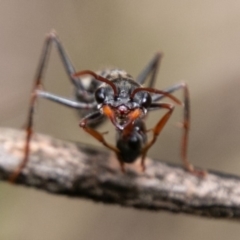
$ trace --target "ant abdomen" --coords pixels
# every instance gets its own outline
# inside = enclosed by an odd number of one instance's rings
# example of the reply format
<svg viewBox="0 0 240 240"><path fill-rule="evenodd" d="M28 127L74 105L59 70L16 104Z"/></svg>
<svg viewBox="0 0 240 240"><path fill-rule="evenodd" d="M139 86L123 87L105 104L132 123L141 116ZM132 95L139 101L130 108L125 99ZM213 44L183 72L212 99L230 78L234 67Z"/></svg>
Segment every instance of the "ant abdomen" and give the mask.
<svg viewBox="0 0 240 240"><path fill-rule="evenodd" d="M117 142L116 146L119 151L118 156L119 160L125 163L132 163L137 160L137 159L142 153L142 149L146 143L147 141L147 135L144 130L143 132L142 130L142 126L140 126L144 123L142 121L138 121L134 124L134 128L130 135L124 136L122 132L117 135Z"/></svg>

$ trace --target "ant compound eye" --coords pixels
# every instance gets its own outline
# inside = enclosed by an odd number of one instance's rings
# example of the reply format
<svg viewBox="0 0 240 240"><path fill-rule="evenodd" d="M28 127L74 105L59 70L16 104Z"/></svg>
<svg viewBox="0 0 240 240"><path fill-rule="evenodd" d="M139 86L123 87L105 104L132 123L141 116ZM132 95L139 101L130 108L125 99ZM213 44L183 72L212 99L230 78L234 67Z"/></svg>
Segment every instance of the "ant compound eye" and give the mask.
<svg viewBox="0 0 240 240"><path fill-rule="evenodd" d="M105 99L106 95L106 93L105 88L101 87L102 88L98 88L95 93L95 98L98 103L103 103Z"/></svg>
<svg viewBox="0 0 240 240"><path fill-rule="evenodd" d="M144 92L142 97L141 106L145 108L148 108L152 102L152 100L151 96L148 92Z"/></svg>

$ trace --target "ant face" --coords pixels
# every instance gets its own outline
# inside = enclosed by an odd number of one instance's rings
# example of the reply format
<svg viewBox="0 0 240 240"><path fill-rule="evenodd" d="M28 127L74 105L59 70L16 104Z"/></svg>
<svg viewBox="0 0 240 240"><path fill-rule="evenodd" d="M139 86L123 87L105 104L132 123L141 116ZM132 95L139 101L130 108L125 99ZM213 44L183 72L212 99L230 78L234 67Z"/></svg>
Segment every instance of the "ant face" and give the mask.
<svg viewBox="0 0 240 240"><path fill-rule="evenodd" d="M112 113L105 113L107 116L111 115L110 119L114 118L113 122L115 126L119 129L121 129L120 125L126 124L126 122L130 122L133 120L129 120L134 116L131 115L137 108L139 113L140 113L138 117L143 116L147 113L147 109L151 106L152 100L151 96L147 91L142 92L138 92L132 96L133 91L141 87L141 85L134 81L130 78L122 78L120 77L111 81L115 86L117 90L117 94L115 95L112 87L106 84L105 83L98 88L95 93L95 98L99 105L99 109L106 109L106 106L108 106L107 110Z"/></svg>
<svg viewBox="0 0 240 240"><path fill-rule="evenodd" d="M96 91L95 94L96 101L99 103L98 108L106 115L110 118L117 129L121 130L131 123L140 116L144 116L147 112L147 108L151 105L151 97L149 93L145 92L137 92L133 97L132 95L133 91L141 86L131 79L125 78L118 78L111 81L117 90L117 94L115 94L113 88L106 84L101 85Z"/></svg>

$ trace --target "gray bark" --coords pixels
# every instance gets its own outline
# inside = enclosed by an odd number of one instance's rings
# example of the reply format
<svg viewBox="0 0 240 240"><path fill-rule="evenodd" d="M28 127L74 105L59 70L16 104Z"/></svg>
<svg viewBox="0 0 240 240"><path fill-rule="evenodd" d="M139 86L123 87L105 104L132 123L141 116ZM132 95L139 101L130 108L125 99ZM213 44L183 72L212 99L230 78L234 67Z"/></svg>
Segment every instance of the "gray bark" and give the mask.
<svg viewBox="0 0 240 240"><path fill-rule="evenodd" d="M209 172L205 178L199 178L185 171L181 166L170 164L157 160L147 159L146 164L146 171L142 173L138 163L126 166L126 172L122 174L117 159L113 154L103 149L76 143L71 143L35 133L31 143L31 151L30 160L17 179L16 184L24 185L29 187L33 187L53 193L62 195L87 198L105 203L118 204L123 206L156 211L160 210L219 218L232 218L236 219L240 218L240 178L236 176L213 172ZM10 129L0 128L0 179L7 181L12 172L17 168L23 156L24 132Z"/></svg>

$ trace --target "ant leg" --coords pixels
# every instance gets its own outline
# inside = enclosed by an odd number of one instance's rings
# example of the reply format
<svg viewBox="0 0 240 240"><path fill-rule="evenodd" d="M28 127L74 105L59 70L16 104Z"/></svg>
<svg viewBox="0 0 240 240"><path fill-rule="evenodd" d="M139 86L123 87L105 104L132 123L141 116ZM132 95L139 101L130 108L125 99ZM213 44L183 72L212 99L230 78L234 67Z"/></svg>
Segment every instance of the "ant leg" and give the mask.
<svg viewBox="0 0 240 240"><path fill-rule="evenodd" d="M53 29L47 36L45 40L42 52L42 55L40 59L39 68L37 72L37 75L36 80L39 77L43 78L42 77L44 69L47 64L48 58L51 48L52 43L54 43L56 47L65 70L70 80L74 86L78 89L78 93L83 96L86 94L86 90L84 86L80 80L79 82L79 78L73 77L73 74L76 72L74 67L59 39L56 32Z"/></svg>
<svg viewBox="0 0 240 240"><path fill-rule="evenodd" d="M62 97L59 96L45 91L39 90L37 90L36 93L38 97L41 97L49 100L63 105L69 107L76 109L95 109L96 105L97 106L96 102L92 103L88 103L80 102L69 99Z"/></svg>
<svg viewBox="0 0 240 240"><path fill-rule="evenodd" d="M29 151L30 153L30 141L32 133L32 127L34 108L34 104L35 98L40 97L42 97L66 106L69 107L77 109L87 109L94 108L96 104L78 102L68 99L40 90L36 90L34 94L33 94L31 98L32 104L30 105L28 123L26 131L27 131L25 146L24 151L24 158L20 165L18 167L9 178L9 181L13 183L16 179L20 173L21 171L25 166L28 161Z"/></svg>
<svg viewBox="0 0 240 240"><path fill-rule="evenodd" d="M78 89L79 93L86 94L86 91L81 82L76 78L72 76L75 72L75 70L72 64L60 42L55 32L53 31L45 38L44 44L39 63L38 68L36 72L36 75L30 100L30 103L26 127L26 141L24 149L24 156L23 160L17 169L13 173L9 178L10 182L14 182L18 176L21 171L25 166L28 161L28 157L30 149L30 141L32 134L33 117L34 111L34 107L37 97L37 92L41 87L45 68L47 64L51 48L52 41L56 44L59 54L64 66L67 73L73 85Z"/></svg>
<svg viewBox="0 0 240 240"><path fill-rule="evenodd" d="M100 118L103 117L103 113L99 112L101 111L97 111L92 113L91 113L85 117L80 121L79 125L81 128L100 142L106 147L111 150L115 152L116 156L118 156L119 150L114 146L106 142L103 136L104 134L105 133L100 133L97 131L93 129L88 127L87 125L92 123L92 122L96 121ZM119 162L121 169L122 172L125 172L124 163L120 159Z"/></svg>
<svg viewBox="0 0 240 240"><path fill-rule="evenodd" d="M153 87L155 83L157 71L159 67L161 59L162 59L163 54L161 53L157 53L149 63L139 75L136 80L138 83L143 84L144 84L148 76L151 74L150 83L149 81L148 87Z"/></svg>
<svg viewBox="0 0 240 240"><path fill-rule="evenodd" d="M88 128L88 124L92 124L91 123L99 120L99 118L103 117L103 113L99 112L101 111L98 111L91 113L82 119L79 124L80 127L84 129L83 130L92 136L104 145L104 146L113 151L117 154L118 154L119 150L114 146L110 144L107 143L104 138L102 133L100 133L97 131L89 127Z"/></svg>
<svg viewBox="0 0 240 240"><path fill-rule="evenodd" d="M88 96L89 94L84 86L78 77L74 76L75 72L76 72L74 67L65 50L57 35L57 34L53 29L47 36L44 42L44 43L40 59L36 73L35 81L33 89L33 91L40 87L41 87L42 81L46 67L48 63L48 59L50 54L52 44L54 43L56 47L65 70L68 77L71 82L75 87L77 91L78 96L82 98L84 102L88 102Z"/></svg>
<svg viewBox="0 0 240 240"><path fill-rule="evenodd" d="M184 165L190 172L192 172L194 168L193 167L188 161L187 158L187 154L188 138L190 126L190 104L189 91L187 86L186 83L179 83L181 84L177 84L165 90L164 91L168 93L172 93L180 89L183 89L184 107L184 114L183 126L183 130L184 128L182 139L181 154ZM153 102L155 102L160 100L166 96L163 95L154 95L152 98ZM149 110L154 110L154 107L155 103L152 103L152 109L150 108Z"/></svg>
<svg viewBox="0 0 240 240"><path fill-rule="evenodd" d="M182 124L183 130L182 142L181 147L181 157L185 168L190 172L198 176L205 176L206 172L204 171L195 169L193 165L188 161L187 154L188 141L189 137L190 123L190 102L189 91L186 83L182 82L184 83L177 84L165 90L164 91L171 94L172 93L180 89L183 89L183 95L184 100L183 101L184 105L183 122ZM149 109L149 111L154 110L159 108L157 103L153 103L160 100L166 96L162 95L155 95L152 97L153 101L153 102Z"/></svg>
<svg viewBox="0 0 240 240"><path fill-rule="evenodd" d="M142 169L144 172L145 168L145 159L147 152L150 148L155 142L156 141L158 136L162 130L169 119L174 109L174 105L166 103L158 103L154 104L155 109L164 108L168 110L168 112L161 118L153 129L152 128L153 133L153 137L145 146L142 150L142 158L141 163Z"/></svg>

